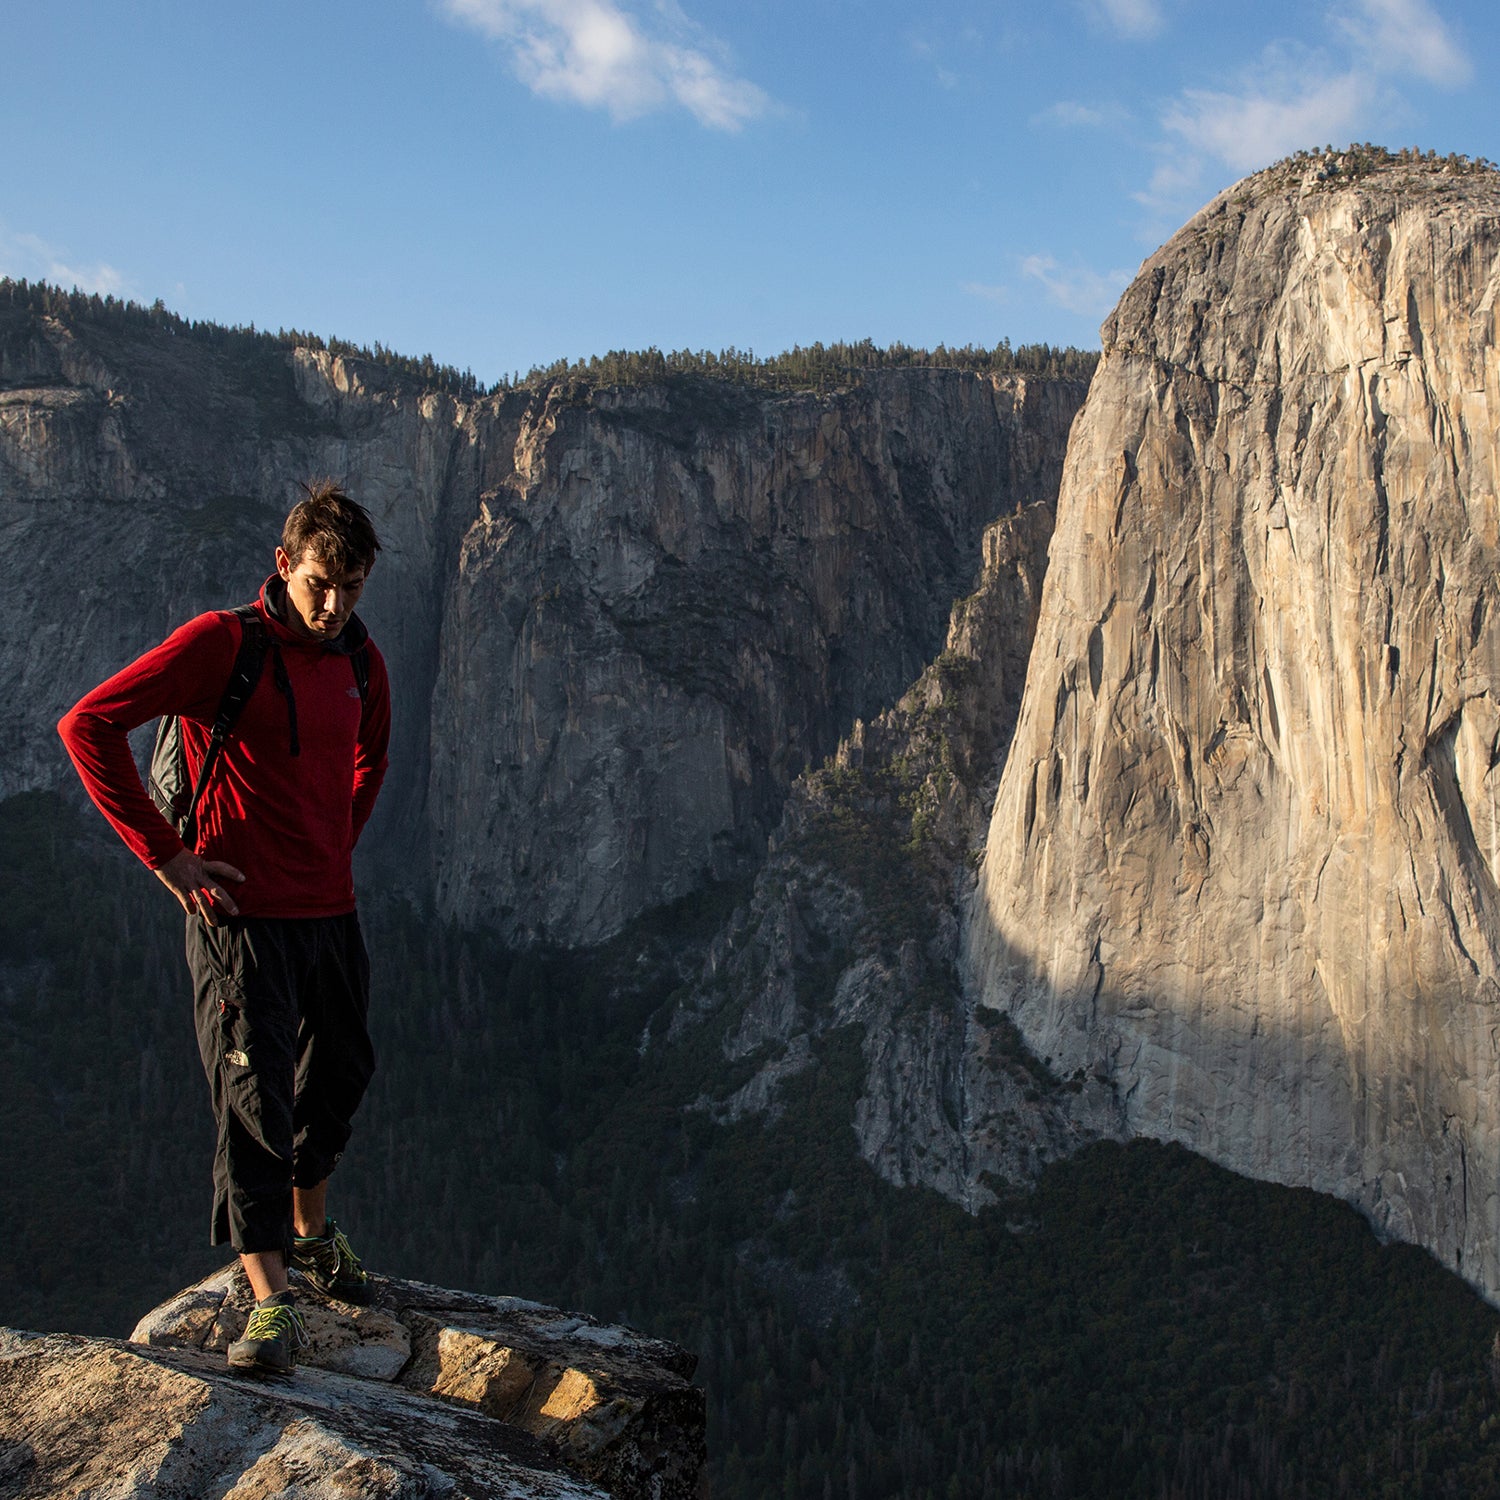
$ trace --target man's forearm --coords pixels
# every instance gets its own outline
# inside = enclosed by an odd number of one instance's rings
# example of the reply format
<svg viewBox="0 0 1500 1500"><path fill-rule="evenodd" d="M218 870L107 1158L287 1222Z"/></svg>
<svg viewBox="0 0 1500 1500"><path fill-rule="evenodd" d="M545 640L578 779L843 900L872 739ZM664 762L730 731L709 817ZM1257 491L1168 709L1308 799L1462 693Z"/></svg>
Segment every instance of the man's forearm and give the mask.
<svg viewBox="0 0 1500 1500"><path fill-rule="evenodd" d="M145 790L130 749L127 730L78 705L58 723L58 731L88 795L133 853L153 871L159 868L184 850L182 840L160 813Z"/></svg>

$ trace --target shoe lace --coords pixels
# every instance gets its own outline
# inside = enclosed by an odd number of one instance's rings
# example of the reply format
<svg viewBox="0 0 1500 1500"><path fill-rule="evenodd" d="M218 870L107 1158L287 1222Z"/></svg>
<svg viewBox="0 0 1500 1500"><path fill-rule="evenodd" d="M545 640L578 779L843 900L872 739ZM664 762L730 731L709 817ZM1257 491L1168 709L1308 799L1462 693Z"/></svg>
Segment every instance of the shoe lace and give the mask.
<svg viewBox="0 0 1500 1500"><path fill-rule="evenodd" d="M334 1274L344 1271L354 1278L362 1277L363 1273L360 1261L343 1232L335 1223L329 1226L334 1265Z"/></svg>
<svg viewBox="0 0 1500 1500"><path fill-rule="evenodd" d="M295 1307L284 1305L274 1305L269 1307L258 1307L252 1313L245 1329L244 1338L251 1340L269 1340L287 1336L298 1350L307 1348L310 1342L301 1313Z"/></svg>

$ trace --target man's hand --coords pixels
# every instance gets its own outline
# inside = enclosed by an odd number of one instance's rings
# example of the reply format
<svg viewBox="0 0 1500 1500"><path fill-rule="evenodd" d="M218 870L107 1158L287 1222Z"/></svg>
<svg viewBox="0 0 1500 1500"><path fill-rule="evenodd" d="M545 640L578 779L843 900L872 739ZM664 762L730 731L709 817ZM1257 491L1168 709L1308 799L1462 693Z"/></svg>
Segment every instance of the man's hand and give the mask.
<svg viewBox="0 0 1500 1500"><path fill-rule="evenodd" d="M238 869L222 861L205 861L192 851L185 849L153 872L170 890L186 913L198 912L210 926L220 925L220 917L238 915L238 908L225 889L224 881L243 882L246 877Z"/></svg>

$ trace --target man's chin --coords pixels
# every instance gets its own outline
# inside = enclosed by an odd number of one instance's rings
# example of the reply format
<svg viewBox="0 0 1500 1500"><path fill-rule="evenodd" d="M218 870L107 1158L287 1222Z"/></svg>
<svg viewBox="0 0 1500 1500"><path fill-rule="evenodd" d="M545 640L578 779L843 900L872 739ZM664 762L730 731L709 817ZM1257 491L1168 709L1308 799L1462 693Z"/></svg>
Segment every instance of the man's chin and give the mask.
<svg viewBox="0 0 1500 1500"><path fill-rule="evenodd" d="M294 623L292 628L305 639L325 643L333 641L342 633L346 620L334 623L318 621L310 622L304 619Z"/></svg>

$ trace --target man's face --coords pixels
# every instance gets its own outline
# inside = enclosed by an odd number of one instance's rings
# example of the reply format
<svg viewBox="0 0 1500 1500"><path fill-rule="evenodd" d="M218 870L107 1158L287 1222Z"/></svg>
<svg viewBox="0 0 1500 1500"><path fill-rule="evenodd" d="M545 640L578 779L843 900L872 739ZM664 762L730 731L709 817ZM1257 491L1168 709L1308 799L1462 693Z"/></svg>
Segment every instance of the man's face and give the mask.
<svg viewBox="0 0 1500 1500"><path fill-rule="evenodd" d="M367 566L361 565L342 573L335 572L313 553L308 552L294 564L285 551L279 546L276 551L277 572L286 585L288 626L308 639L329 642L339 635L358 601L369 571Z"/></svg>

